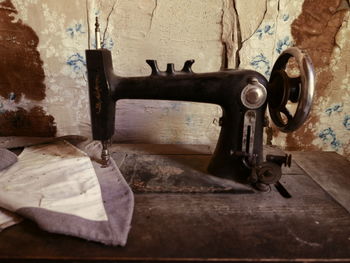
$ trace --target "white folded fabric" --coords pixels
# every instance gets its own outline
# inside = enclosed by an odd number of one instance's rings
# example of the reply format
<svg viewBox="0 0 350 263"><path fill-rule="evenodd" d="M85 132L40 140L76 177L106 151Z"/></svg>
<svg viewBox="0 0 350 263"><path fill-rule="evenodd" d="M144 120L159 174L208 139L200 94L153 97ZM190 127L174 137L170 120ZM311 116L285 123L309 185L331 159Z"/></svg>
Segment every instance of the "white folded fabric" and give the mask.
<svg viewBox="0 0 350 263"><path fill-rule="evenodd" d="M15 211L23 207L38 207L53 211L71 214L92 220L106 220L107 216L104 209L100 186L90 159L86 154L64 140L50 144L46 144L25 148L18 158L18 162L0 173L0 206L11 211Z"/></svg>
<svg viewBox="0 0 350 263"><path fill-rule="evenodd" d="M47 231L71 235L112 245L125 245L130 227L134 201L131 190L125 181L114 161L110 160L110 165L105 168L95 162L91 162L89 155L92 156L101 151L101 145L95 141L87 147L88 155L66 141L58 141L48 144L44 144L25 148L18 158L18 162L0 172L0 207L34 220L39 226Z"/></svg>

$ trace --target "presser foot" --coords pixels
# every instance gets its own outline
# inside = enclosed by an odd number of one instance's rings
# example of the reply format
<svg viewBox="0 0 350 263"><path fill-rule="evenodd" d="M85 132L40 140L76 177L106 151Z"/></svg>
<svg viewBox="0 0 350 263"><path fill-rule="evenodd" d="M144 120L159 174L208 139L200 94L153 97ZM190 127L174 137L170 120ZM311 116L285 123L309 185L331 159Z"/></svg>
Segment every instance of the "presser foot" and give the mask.
<svg viewBox="0 0 350 263"><path fill-rule="evenodd" d="M270 190L270 185L272 185L273 184L282 197L287 198L291 198L291 195L289 193L279 181L282 175L282 166L289 167L291 166L292 157L289 153L284 155L266 155L266 162L265 162L263 167L259 170L260 175L258 175L259 181L263 183L263 184L267 184L269 189L265 190L266 191ZM268 187L262 187L263 191Z"/></svg>
<svg viewBox="0 0 350 263"><path fill-rule="evenodd" d="M260 191L266 192L270 190L270 185L274 185L278 184L279 180L281 179L282 173L282 165L289 167L291 166L291 162L292 156L286 154L285 156L273 155L266 155L266 161L260 164L256 164L256 158L251 158L250 163L251 174L248 178L248 182L250 182L253 187Z"/></svg>

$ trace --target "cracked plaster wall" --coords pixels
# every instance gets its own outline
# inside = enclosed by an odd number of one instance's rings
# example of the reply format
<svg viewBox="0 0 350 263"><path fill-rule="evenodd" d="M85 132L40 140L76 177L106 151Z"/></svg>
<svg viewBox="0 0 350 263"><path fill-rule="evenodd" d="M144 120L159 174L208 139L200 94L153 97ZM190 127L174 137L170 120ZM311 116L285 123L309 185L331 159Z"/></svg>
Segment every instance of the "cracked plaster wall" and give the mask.
<svg viewBox="0 0 350 263"><path fill-rule="evenodd" d="M196 59L193 68L195 72L216 71L223 67L252 68L269 77L274 61L284 49L295 44L303 47L303 43L299 43L292 31L294 23L305 10L303 0L288 1L284 0L176 0L78 0L74 1L38 0L11 0L19 13L14 16L33 29L39 37L38 49L42 61L45 74L46 96L42 101L32 103L25 98L10 107L25 106L27 110L38 105L54 117L57 127L57 135L68 134L90 134L89 115L84 50L89 47L94 48L94 16L99 16L104 43L104 47L112 50L115 72L122 76L149 75L150 70L144 61L148 59L156 59L164 71L166 63L173 62L178 70L186 59ZM344 14L343 18L339 17L341 24L335 32L334 39L328 35L329 63L320 64L316 63L317 76L328 80L324 88L328 92L317 93L311 119L316 121L309 122L294 135L286 135L275 130L273 143L287 148L335 150L348 157L350 153L349 143L350 123L349 96L349 75L347 66L350 52L348 13L346 1L321 1L323 7L334 12L341 8ZM215 144L219 131L218 119L222 113L218 106L192 103L157 101L126 101L118 102L115 140L127 142L176 143L186 143ZM313 50L309 48L316 44L311 42L305 48L312 53L313 59L325 56L317 51L322 49L322 43ZM326 19L325 15L316 11L308 15L314 17L313 24ZM311 32L302 32L305 40L313 37ZM9 104L4 97L0 97L3 109ZM331 25L337 21L329 20Z"/></svg>

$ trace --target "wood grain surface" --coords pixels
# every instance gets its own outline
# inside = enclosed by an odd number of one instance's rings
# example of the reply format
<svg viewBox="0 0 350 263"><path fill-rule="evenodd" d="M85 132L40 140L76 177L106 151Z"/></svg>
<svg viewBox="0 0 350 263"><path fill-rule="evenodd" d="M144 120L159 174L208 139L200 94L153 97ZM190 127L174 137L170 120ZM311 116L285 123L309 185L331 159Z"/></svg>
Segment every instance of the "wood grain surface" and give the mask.
<svg viewBox="0 0 350 263"><path fill-rule="evenodd" d="M70 261L74 262L161 261L213 261L217 262L238 261L282 261L313 262L328 261L345 262L350 260L350 213L321 187L303 170L294 163L293 169L285 170L281 182L291 195L291 198L283 198L273 186L268 193L254 192L202 193L135 193L135 207L132 225L127 245L123 247L110 247L76 238L47 233L28 221L7 229L0 234L0 262L15 262L19 261L42 262ZM187 158L187 166L193 169L200 166L199 159L193 158L196 164L191 164L190 159L191 152L181 156ZM329 157L321 161L332 163L335 157ZM138 161L143 159L138 155L133 155L133 160ZM182 155L169 155L165 157L171 159ZM341 176L338 169L333 176ZM348 165L344 171L350 170Z"/></svg>

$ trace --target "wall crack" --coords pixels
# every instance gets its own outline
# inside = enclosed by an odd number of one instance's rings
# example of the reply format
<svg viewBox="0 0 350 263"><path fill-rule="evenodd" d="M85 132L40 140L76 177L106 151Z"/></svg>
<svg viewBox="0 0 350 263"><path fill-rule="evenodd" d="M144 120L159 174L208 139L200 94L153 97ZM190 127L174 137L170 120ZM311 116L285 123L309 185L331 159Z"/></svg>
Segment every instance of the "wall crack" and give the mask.
<svg viewBox="0 0 350 263"><path fill-rule="evenodd" d="M85 2L86 6L86 10L87 22L87 26L88 42L88 49L91 49L90 45L91 41L90 23L90 19L89 12L90 14L89 7L88 1L90 0L86 0Z"/></svg>
<svg viewBox="0 0 350 263"><path fill-rule="evenodd" d="M111 15L113 12L115 8L117 1L118 0L115 0L108 15L106 19L106 26L104 31L102 41L104 45L104 43L105 39L107 30L108 30L109 22Z"/></svg>
<svg viewBox="0 0 350 263"><path fill-rule="evenodd" d="M277 11L276 16L274 24L275 22L275 31L276 33L274 35L274 47L276 47L276 42L279 40L277 40L278 24L278 19L280 11L280 0L278 0L277 4L276 13ZM274 57L274 49L273 47L272 52L271 57Z"/></svg>
<svg viewBox="0 0 350 263"><path fill-rule="evenodd" d="M237 40L236 38L237 44L237 48L235 52L235 68L239 68L240 64L240 55L239 53L242 48L243 44L242 39L241 28L240 24L239 15L236 7L236 3L235 0L231 0L233 1L233 8L235 13L236 23L236 29L235 27L237 34Z"/></svg>
<svg viewBox="0 0 350 263"><path fill-rule="evenodd" d="M149 26L147 33L148 36L151 31L153 23L153 20L156 14L156 10L158 9L158 1L156 0L154 0L154 6L152 10L151 15Z"/></svg>
<svg viewBox="0 0 350 263"><path fill-rule="evenodd" d="M237 68L237 51L240 41L241 43L240 36L240 30L238 25L239 23L236 11L234 5L235 5L234 0L222 0L222 16L221 20L222 30L221 40L223 47L222 62L221 69L228 68Z"/></svg>
<svg viewBox="0 0 350 263"><path fill-rule="evenodd" d="M251 39L259 28L260 28L262 24L265 19L265 18L267 11L267 0L265 0L265 9L263 15L263 16L255 30L253 31L251 35L250 35L245 39L242 41L242 45L247 41Z"/></svg>
<svg viewBox="0 0 350 263"><path fill-rule="evenodd" d="M223 31L222 36L223 51L222 60L222 68L239 68L241 63L240 54L241 51L245 42L251 39L262 24L265 19L268 7L267 0L265 2L265 9L262 17L257 26L251 33L248 37L243 38L242 32L241 21L238 8L237 7L237 0L223 0L222 28Z"/></svg>

